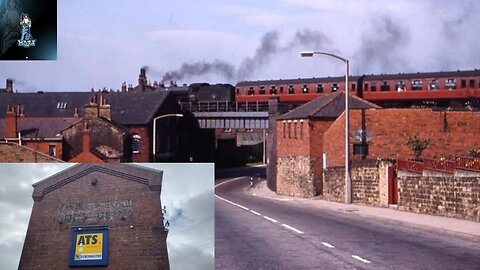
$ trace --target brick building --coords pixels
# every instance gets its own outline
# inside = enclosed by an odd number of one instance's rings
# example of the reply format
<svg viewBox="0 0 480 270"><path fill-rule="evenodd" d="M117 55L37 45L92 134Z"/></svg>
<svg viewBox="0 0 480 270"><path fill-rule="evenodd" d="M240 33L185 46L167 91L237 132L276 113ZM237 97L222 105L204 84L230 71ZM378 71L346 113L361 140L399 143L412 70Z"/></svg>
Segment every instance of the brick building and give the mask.
<svg viewBox="0 0 480 270"><path fill-rule="evenodd" d="M414 153L407 144L408 140L414 136L422 140L429 140L430 144L422 153L422 158L447 159L457 156L465 156L470 149L480 149L480 113L473 111L438 111L422 108L394 109L384 109L355 97L350 97L350 156L353 161L368 160L392 160L400 158L414 158ZM343 168L345 159L345 120L343 94L334 93L317 99L279 117L276 124L277 152L277 163L276 193L294 196L311 197L325 192L325 182L322 177L325 168ZM334 193L329 190L329 194Z"/></svg>
<svg viewBox="0 0 480 270"><path fill-rule="evenodd" d="M4 163L9 162L7 163L26 162L30 163L45 162L63 162L62 160L32 149L15 143L7 142L0 142L0 162Z"/></svg>
<svg viewBox="0 0 480 270"><path fill-rule="evenodd" d="M87 263L94 266L104 263L108 266L96 267L92 269L169 269L169 265L166 242L167 233L163 221L160 198L162 183L162 171L154 170L126 164L106 164L102 165L80 164L74 166L34 184L33 198L34 203L18 269L72 269L72 265Z"/></svg>
<svg viewBox="0 0 480 270"><path fill-rule="evenodd" d="M345 96L343 92L339 92L322 96L278 117L276 123L276 151L277 157L276 192L280 194L304 197L310 197L322 193L323 152L323 138L325 133L344 110L345 104ZM354 96L349 96L349 108L378 108L378 106ZM336 135L330 135L337 138L342 136Z"/></svg>
<svg viewBox="0 0 480 270"><path fill-rule="evenodd" d="M0 91L0 131L4 129L4 135L8 130L15 134L11 139L18 138L18 132L22 130L21 118L51 119L46 122L37 122L35 127L30 125L28 129L46 129L54 122L65 122L64 126L55 128L56 150L56 157L69 160L79 153L82 148L81 141L83 125L77 122L84 118L89 118L92 114L97 115L104 120L103 125L108 124L110 128L100 127L100 119L96 125L90 125L90 131L92 148L96 148L98 143L108 146L96 152L101 154L111 152L112 148L123 153L122 157L115 157L123 161L143 162L158 161L185 161L191 153L182 148L190 139L179 127L187 127L191 129L192 123L181 123L194 120L188 117L168 117L159 119L158 116L171 115L178 115L182 113L180 106L173 95L167 91L132 91L123 92L106 91L92 92L57 92L17 93L10 91ZM103 133L114 129L115 134L125 133L126 137L124 143L117 143L114 148L111 144L116 140L110 141L109 132ZM63 149L62 136L56 136L60 131L63 136L74 136L74 142ZM154 121L156 125L155 151L153 150L154 142L153 133ZM41 147L48 148L55 143L49 138L49 142ZM68 127L75 124L75 132L64 130ZM4 139L9 137L0 134L0 138ZM112 160L116 158L106 157L100 158ZM39 137L36 137L35 143L39 143ZM15 126L8 123L19 123ZM130 145L126 147L127 139ZM49 154L48 150L42 152ZM35 136L34 132L29 136ZM152 152L156 153L155 158ZM66 121L70 121L68 126ZM125 152L129 149L129 153Z"/></svg>

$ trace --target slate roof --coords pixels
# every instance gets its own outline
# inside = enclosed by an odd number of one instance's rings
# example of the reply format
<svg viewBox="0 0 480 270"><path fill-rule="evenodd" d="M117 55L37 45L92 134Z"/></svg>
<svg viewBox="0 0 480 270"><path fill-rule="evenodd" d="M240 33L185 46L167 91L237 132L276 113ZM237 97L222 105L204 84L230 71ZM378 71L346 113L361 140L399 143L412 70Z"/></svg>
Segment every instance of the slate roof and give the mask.
<svg viewBox="0 0 480 270"><path fill-rule="evenodd" d="M57 135L63 130L69 127L78 122L83 120L83 118L76 118L72 117L68 118L44 117L18 117L17 120L17 130L21 132L24 131L22 135L23 138L35 138L36 134L34 129L38 129L38 138L46 138L50 139L55 138L61 139L61 137ZM5 117L0 120L0 138L5 138Z"/></svg>
<svg viewBox="0 0 480 270"><path fill-rule="evenodd" d="M166 91L155 91L153 92L56 92L34 93L6 93L0 92L0 118L4 118L7 110L7 105L15 106L19 104L24 107L25 114L29 117L73 117L75 112L75 108L78 108L80 116L83 116L84 105L89 102L92 97L96 96L99 101L99 95L103 95L104 97L111 106L111 116L113 121L119 124L124 125L145 124L150 122L153 117L166 100L170 93ZM65 109L61 106L65 104Z"/></svg>
<svg viewBox="0 0 480 270"><path fill-rule="evenodd" d="M336 92L334 93L326 94L300 106L293 110L284 114L277 118L279 120L295 119L318 118L336 118L340 116L343 112L345 108L345 96L344 92ZM381 108L376 105L365 100L359 98L355 96L349 95L349 105L350 109L377 108Z"/></svg>

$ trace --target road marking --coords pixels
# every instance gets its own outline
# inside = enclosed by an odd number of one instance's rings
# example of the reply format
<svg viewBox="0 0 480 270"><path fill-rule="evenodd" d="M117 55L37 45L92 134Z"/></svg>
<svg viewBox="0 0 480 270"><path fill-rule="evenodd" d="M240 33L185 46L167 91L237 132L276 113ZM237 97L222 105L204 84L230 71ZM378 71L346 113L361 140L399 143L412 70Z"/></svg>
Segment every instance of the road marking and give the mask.
<svg viewBox="0 0 480 270"><path fill-rule="evenodd" d="M249 211L258 216L261 216L261 214L253 210L251 210Z"/></svg>
<svg viewBox="0 0 480 270"><path fill-rule="evenodd" d="M356 255L352 255L353 258L367 264L372 262L370 262L370 261Z"/></svg>
<svg viewBox="0 0 480 270"><path fill-rule="evenodd" d="M228 200L216 195L214 195L218 198L224 201L240 208L248 211L250 209L246 207L241 205Z"/></svg>
<svg viewBox="0 0 480 270"><path fill-rule="evenodd" d="M297 233L301 234L305 233L304 232L293 227L286 224L282 224L282 226Z"/></svg>
<svg viewBox="0 0 480 270"><path fill-rule="evenodd" d="M274 219L267 216L263 216L264 218L272 222L277 223L278 221Z"/></svg>
<svg viewBox="0 0 480 270"><path fill-rule="evenodd" d="M334 248L335 247L327 242L322 242L321 244L326 247L330 248Z"/></svg>

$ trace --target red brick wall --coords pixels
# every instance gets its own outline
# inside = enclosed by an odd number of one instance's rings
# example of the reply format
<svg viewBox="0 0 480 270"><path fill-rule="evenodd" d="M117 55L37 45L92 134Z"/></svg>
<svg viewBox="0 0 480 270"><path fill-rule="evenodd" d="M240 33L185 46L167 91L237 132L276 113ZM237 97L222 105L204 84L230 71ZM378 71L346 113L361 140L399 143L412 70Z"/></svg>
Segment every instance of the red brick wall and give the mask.
<svg viewBox="0 0 480 270"><path fill-rule="evenodd" d="M109 263L107 268L114 269L168 269L168 258L166 246L166 234L163 227L160 198L160 186L152 189L148 185L97 171L93 171L44 195L41 199L35 201L32 212L20 262L19 269L85 269L83 268L70 268L68 259L70 250L70 243L73 226L109 226ZM76 176L68 173L63 179ZM143 177L136 169L135 176ZM97 179L96 185L91 184L92 179ZM96 267L88 269L105 269L105 267Z"/></svg>
<svg viewBox="0 0 480 270"><path fill-rule="evenodd" d="M133 162L150 162L150 158L152 154L153 148L152 141L151 137L152 137L151 131L148 127L142 126L129 126L128 128L133 135L135 133L141 136L141 140L140 151L141 152L132 154L133 156Z"/></svg>
<svg viewBox="0 0 480 270"><path fill-rule="evenodd" d="M50 145L52 145L56 146L56 156L52 156L59 159L62 159L63 147L63 142L61 141L42 141L38 142L30 141L23 141L22 143L24 146L36 151L40 152L44 154L49 155L49 149Z"/></svg>
<svg viewBox="0 0 480 270"><path fill-rule="evenodd" d="M35 151L29 148L23 147L25 146L20 146L15 143L10 143L0 142L0 162L33 162L31 163L38 162L62 162L61 160L49 156L39 152L36 153Z"/></svg>
<svg viewBox="0 0 480 270"><path fill-rule="evenodd" d="M277 153L278 157L289 156L308 155L310 150L310 136L308 126L308 120L278 120L276 123L277 149ZM300 121L303 121L303 130L302 125ZM289 124L290 126L290 136L289 133Z"/></svg>
<svg viewBox="0 0 480 270"><path fill-rule="evenodd" d="M470 148L480 148L480 114L471 112L440 112L427 109L371 109L365 111L365 126L370 135L369 152L368 158L394 159L399 158L414 158L413 153L407 145L408 138L414 135L423 140L430 139L430 145L423 151L422 158L434 158L458 156L465 155ZM344 166L344 115L342 114L328 130L323 138L324 144L324 149L327 154L327 166ZM361 110L350 110L350 151L352 155L353 132L362 128L361 118L362 120ZM351 155L355 160L361 157Z"/></svg>

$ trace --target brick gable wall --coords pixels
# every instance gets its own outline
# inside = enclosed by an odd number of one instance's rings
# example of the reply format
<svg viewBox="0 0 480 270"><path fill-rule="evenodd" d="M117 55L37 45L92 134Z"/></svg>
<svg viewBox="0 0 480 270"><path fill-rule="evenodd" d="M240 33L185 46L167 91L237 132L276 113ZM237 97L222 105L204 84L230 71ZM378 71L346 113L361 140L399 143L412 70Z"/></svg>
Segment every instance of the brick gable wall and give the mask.
<svg viewBox="0 0 480 270"><path fill-rule="evenodd" d="M160 198L160 186L151 189L148 185L97 171L93 171L71 182L44 195L41 199L37 199L34 204L20 262L19 269L71 269L68 262L72 230L74 226L104 225L109 226L109 263L107 268L114 269L169 269L166 242L166 234L163 227ZM90 269L105 269L105 267L95 267ZM97 179L96 185L92 185L93 179Z"/></svg>

